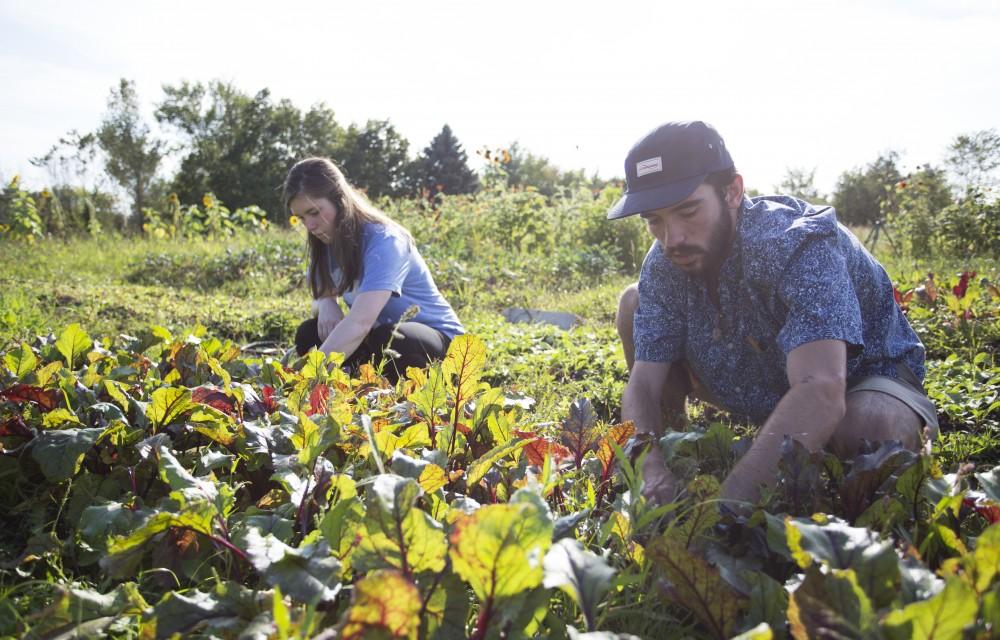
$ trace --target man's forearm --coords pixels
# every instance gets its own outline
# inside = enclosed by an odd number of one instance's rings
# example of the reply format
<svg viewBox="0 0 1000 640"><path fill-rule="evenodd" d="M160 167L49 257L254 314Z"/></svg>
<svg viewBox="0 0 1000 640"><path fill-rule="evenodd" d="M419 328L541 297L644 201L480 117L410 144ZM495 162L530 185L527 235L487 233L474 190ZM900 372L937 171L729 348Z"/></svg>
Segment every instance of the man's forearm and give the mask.
<svg viewBox="0 0 1000 640"><path fill-rule="evenodd" d="M641 386L630 384L626 388L623 395L622 416L623 421L632 421L636 434L650 434L660 437L663 433L663 423L659 399L648 389Z"/></svg>
<svg viewBox="0 0 1000 640"><path fill-rule="evenodd" d="M784 396L761 429L749 451L743 456L722 486L722 496L727 499L752 501L757 499L760 486L774 484L784 436L788 435L802 443L809 451L817 451L827 444L844 415L845 405L843 385L835 382L811 382L794 386Z"/></svg>

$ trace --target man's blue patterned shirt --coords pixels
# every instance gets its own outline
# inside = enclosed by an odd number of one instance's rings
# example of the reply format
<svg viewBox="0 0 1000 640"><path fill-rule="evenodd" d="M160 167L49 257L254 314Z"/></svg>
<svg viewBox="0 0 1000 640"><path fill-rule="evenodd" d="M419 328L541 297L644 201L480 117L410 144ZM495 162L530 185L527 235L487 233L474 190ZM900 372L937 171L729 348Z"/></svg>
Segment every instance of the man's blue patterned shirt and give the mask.
<svg viewBox="0 0 1000 640"><path fill-rule="evenodd" d="M659 362L686 361L692 372L728 411L762 424L789 388L786 367L786 355L801 344L832 338L846 342L848 380L869 375L897 377L896 363L903 363L922 381L924 374L924 348L894 300L892 283L881 265L846 228L838 223L833 208L818 208L788 196L743 198L733 249L721 268L718 292L719 308L710 299L704 282L673 265L657 240L644 260L639 282L639 305L634 324L636 361Z"/></svg>

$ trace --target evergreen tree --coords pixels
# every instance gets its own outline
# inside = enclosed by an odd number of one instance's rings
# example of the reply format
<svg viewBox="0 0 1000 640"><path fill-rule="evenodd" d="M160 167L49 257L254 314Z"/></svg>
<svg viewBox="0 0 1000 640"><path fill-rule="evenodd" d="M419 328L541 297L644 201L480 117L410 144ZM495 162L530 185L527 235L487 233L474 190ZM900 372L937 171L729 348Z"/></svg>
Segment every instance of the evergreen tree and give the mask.
<svg viewBox="0 0 1000 640"><path fill-rule="evenodd" d="M472 193L479 188L478 176L467 166L467 155L449 126L445 124L440 132L423 151L414 166L414 177L417 189L426 189L431 196L438 193L453 194Z"/></svg>

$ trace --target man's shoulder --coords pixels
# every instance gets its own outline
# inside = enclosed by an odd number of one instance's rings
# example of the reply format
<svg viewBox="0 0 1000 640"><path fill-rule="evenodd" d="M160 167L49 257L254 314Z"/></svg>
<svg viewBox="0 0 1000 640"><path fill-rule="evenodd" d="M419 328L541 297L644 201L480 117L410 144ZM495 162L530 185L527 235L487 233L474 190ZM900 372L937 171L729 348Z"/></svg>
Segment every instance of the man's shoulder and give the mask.
<svg viewBox="0 0 1000 640"><path fill-rule="evenodd" d="M833 207L812 204L793 197L776 195L778 196L761 196L745 199L740 219L739 230L745 264L753 275L766 278L780 276L788 264L805 244L819 240L836 238L840 230Z"/></svg>

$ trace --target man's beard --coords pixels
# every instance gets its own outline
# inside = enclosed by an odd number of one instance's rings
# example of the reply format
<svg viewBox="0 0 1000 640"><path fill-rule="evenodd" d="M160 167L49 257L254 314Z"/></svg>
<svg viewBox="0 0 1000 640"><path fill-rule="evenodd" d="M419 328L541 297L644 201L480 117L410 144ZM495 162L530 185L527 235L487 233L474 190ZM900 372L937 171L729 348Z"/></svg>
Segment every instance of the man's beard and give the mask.
<svg viewBox="0 0 1000 640"><path fill-rule="evenodd" d="M731 247L733 226L732 210L723 210L719 219L712 228L707 245L704 249L688 245L682 245L668 251L668 258L695 255L700 255L702 259L700 266L688 272L693 275L704 276L709 273L718 272L728 255Z"/></svg>

